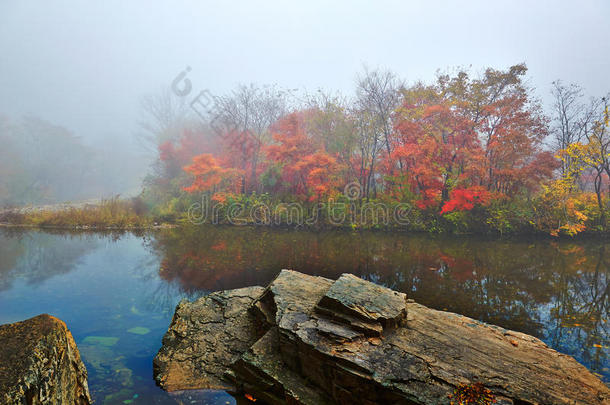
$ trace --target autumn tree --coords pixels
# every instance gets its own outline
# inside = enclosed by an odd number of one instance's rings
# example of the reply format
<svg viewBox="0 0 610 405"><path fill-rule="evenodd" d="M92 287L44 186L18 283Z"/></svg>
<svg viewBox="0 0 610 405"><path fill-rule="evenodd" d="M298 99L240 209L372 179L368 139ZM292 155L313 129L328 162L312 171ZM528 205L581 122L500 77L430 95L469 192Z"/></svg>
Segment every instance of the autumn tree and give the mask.
<svg viewBox="0 0 610 405"><path fill-rule="evenodd" d="M167 140L159 145L159 162L157 166L158 172L158 176L165 179L171 179L179 176L184 166L190 163L195 156L204 153L218 153L219 150L216 141L210 131L205 131L201 126L199 130L193 129L184 129L181 135L176 140Z"/></svg>
<svg viewBox="0 0 610 405"><path fill-rule="evenodd" d="M574 189L573 184L573 174L580 169L574 167L574 160L572 166L568 168L566 174L560 178L552 181L548 184L542 184L542 191L534 202L532 206L534 213L532 223L536 229L546 232L553 236L564 234L571 236L578 234L586 229L586 221L590 218L587 214L586 196L579 195ZM585 197L585 204L580 197Z"/></svg>
<svg viewBox="0 0 610 405"><path fill-rule="evenodd" d="M459 211L468 211L473 209L477 203L483 205L487 203L491 197L489 192L484 188L480 186L475 186L463 189L461 188L457 188L451 191L450 199L444 203L440 212L442 214L458 210Z"/></svg>
<svg viewBox="0 0 610 405"><path fill-rule="evenodd" d="M286 113L289 93L273 86L259 87L252 84L247 86L241 85L228 95L216 97L214 110L213 125L217 130L225 147L225 158L231 161L233 165L243 171L243 191L255 191L258 186L258 178L263 149L271 140L270 126Z"/></svg>
<svg viewBox="0 0 610 405"><path fill-rule="evenodd" d="M278 180L282 186L295 195L311 199L331 195L338 185L338 178L337 174L340 168L335 157L325 151L323 143L309 135L306 130L306 116L311 115L310 111L292 113L278 121L272 128L273 143L265 149L271 164L278 168L280 176Z"/></svg>
<svg viewBox="0 0 610 405"><path fill-rule="evenodd" d="M553 125L552 132L555 151L565 150L571 144L581 142L586 136L587 130L593 116L593 111L585 106L582 101L583 95L583 91L581 87L576 84L565 85L559 79L552 83L553 88L551 92L554 100L553 105ZM561 165L561 174L565 176L570 164L568 155L564 155Z"/></svg>
<svg viewBox="0 0 610 405"><path fill-rule="evenodd" d="M306 130L314 143L322 146L326 152L335 157L339 165L344 169L341 176L345 185L358 177L357 157L355 155L358 142L354 117L350 114L348 101L339 94L330 94L319 90L316 94L308 96L303 108L308 112L305 116L305 122Z"/></svg>
<svg viewBox="0 0 610 405"><path fill-rule="evenodd" d="M525 64L517 64L504 71L489 68L479 78L471 78L468 72L460 71L454 76L440 75L437 82L441 92L449 97L455 105L459 107L461 113L471 121L472 127L476 132L484 152L484 176L480 180L480 185L484 186L491 192L499 192L510 196L524 190L533 192L541 180L551 177L554 169L550 152L544 150L543 142L548 133L548 123L540 104L532 95L532 89L523 84L527 70Z"/></svg>
<svg viewBox="0 0 610 405"><path fill-rule="evenodd" d="M598 110L597 115L591 125L590 130L585 130L585 134L586 142L575 142L568 144L566 148L560 150L559 155L566 170L564 172L563 179L573 184L578 178L582 177L586 170L590 171L593 176L593 183L598 205L601 225L605 227L606 222L605 207L603 199L604 189L603 191L604 183L608 183L608 195L610 198L610 182L607 181L610 177L610 147L609 116L607 102L605 98L598 101L594 101L591 110Z"/></svg>
<svg viewBox="0 0 610 405"><path fill-rule="evenodd" d="M194 156L204 153L217 152L218 141L212 137L213 132L206 121L194 111L190 104L191 98L178 95L172 88L163 88L158 92L146 95L140 101L141 116L139 122L139 130L135 135L146 153L155 153L155 158L151 166L151 170L143 181L142 198L151 205L162 206L185 194L183 188L187 186L190 182L188 175L183 171L183 167L191 163Z"/></svg>
<svg viewBox="0 0 610 405"><path fill-rule="evenodd" d="M457 187L465 188L476 185L482 174L480 168L483 161L483 151L471 120L458 107L453 101L440 91L438 87L419 84L402 91L402 106L398 109L395 121L396 133L393 139L394 151L391 156L394 165L405 175L419 197L419 206L424 207L433 206L440 202L447 201L451 190Z"/></svg>
<svg viewBox="0 0 610 405"><path fill-rule="evenodd" d="M522 191L533 192L542 180L551 178L556 162L551 153L543 149L542 142L547 133L547 122L539 104L531 95L531 91L522 82L527 69L524 65L516 65L505 71L489 69L479 78L471 78L467 72L461 71L454 75L440 75L434 85L417 84L402 91L402 104L394 118L396 132L392 138L394 151L390 156L387 166L407 176L407 181L419 196L419 204L425 207L448 201L452 190L474 189L463 192L472 194L482 186L490 193L512 196Z"/></svg>
<svg viewBox="0 0 610 405"><path fill-rule="evenodd" d="M392 116L395 110L400 104L400 97L399 90L403 87L403 83L390 70L376 70L370 71L366 68L364 73L357 78L356 89L356 98L353 109L356 119L356 127L360 152L360 175L365 197L369 198L371 186L373 190L373 195L377 193L376 173L379 155L384 152L389 160L392 152L392 144L390 140L393 131Z"/></svg>
<svg viewBox="0 0 610 405"><path fill-rule="evenodd" d="M183 189L189 193L210 191L213 193L222 189L224 190L235 191L236 179L242 174L236 169L222 167L213 155L205 153L194 157L192 163L184 168L185 171L194 177L191 185Z"/></svg>

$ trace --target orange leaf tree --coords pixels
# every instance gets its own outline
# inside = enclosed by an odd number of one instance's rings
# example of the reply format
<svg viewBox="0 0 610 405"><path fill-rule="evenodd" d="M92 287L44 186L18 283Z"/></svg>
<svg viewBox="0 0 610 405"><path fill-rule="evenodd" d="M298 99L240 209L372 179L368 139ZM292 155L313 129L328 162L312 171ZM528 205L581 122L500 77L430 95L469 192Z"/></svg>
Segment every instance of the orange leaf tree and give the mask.
<svg viewBox="0 0 610 405"><path fill-rule="evenodd" d="M189 186L184 188L185 191L192 193L196 192L209 191L215 192L221 188L230 189L234 189L238 187L241 171L233 168L224 168L220 166L216 158L210 154L202 154L193 158L193 163L183 168L186 172L194 176L193 183Z"/></svg>

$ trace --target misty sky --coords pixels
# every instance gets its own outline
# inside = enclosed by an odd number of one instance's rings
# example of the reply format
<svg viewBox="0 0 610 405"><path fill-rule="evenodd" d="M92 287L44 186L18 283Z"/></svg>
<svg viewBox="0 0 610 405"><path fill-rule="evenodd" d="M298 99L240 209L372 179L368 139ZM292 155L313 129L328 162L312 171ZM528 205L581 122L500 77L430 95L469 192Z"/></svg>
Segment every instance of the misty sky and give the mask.
<svg viewBox="0 0 610 405"><path fill-rule="evenodd" d="M109 1L98 2L56 1L5 1L0 2L0 112L12 116L32 114L66 127L88 140L121 139L130 144L137 127L140 97L169 84L180 71L190 65L194 92L208 88L214 93L222 93L241 83L274 83L282 87L314 90L319 87L351 93L355 76L364 66L389 68L408 81L433 79L437 69L471 65L476 72L487 66L502 68L521 62L527 62L532 85L548 104L551 81L557 78L582 84L590 95L601 96L610 90L610 1L399 1L393 2L371 1L271 1L193 2Z"/></svg>

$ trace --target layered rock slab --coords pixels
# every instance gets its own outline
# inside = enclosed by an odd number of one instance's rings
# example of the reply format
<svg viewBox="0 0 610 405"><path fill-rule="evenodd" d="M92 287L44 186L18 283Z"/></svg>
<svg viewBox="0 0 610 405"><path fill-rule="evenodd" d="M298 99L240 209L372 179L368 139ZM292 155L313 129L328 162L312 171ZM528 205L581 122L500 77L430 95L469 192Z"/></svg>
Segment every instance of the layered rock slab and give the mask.
<svg viewBox="0 0 610 405"><path fill-rule="evenodd" d="M86 405L92 402L89 394L86 369L73 338L65 323L51 315L43 314L24 321L11 324L0 325L0 404L57 404Z"/></svg>
<svg viewBox="0 0 610 405"><path fill-rule="evenodd" d="M297 372L291 369L283 360L279 350L279 338L277 328L273 327L232 365L229 374L241 392L252 393L257 400L261 400L269 404L310 404L325 405L334 403L328 396L316 387L310 384Z"/></svg>
<svg viewBox="0 0 610 405"><path fill-rule="evenodd" d="M407 314L406 305L407 295L370 283L350 274L343 274L338 280L333 283L315 306L315 311L320 314L329 318L348 325L352 328L364 332L368 335L379 336L384 328L391 329L404 324Z"/></svg>
<svg viewBox="0 0 610 405"><path fill-rule="evenodd" d="M152 363L156 381L160 386L169 391L193 389L217 389L232 390L233 386L224 376L229 364L235 361L262 336L256 317L247 310L265 289L261 287L250 287L239 289L212 293L193 302L182 300L178 305L169 328L163 339L163 345Z"/></svg>
<svg viewBox="0 0 610 405"><path fill-rule="evenodd" d="M450 402L449 396L459 384L481 383L497 397L499 403L513 404L572 403L605 404L610 400L609 388L571 357L559 354L534 337L484 324L463 316L430 309L407 300L405 295L361 280L351 275L343 275L336 282L285 270L252 303L247 311L253 326L255 341L234 360L225 362L224 378L234 386L268 403L313 404L333 403L346 404L441 404Z"/></svg>

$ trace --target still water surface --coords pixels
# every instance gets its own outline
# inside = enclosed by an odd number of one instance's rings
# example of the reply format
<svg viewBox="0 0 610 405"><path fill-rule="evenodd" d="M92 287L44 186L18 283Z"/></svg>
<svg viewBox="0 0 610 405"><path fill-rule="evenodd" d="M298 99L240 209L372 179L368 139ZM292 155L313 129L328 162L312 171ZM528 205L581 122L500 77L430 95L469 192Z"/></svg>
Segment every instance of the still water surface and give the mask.
<svg viewBox="0 0 610 405"><path fill-rule="evenodd" d="M550 240L502 241L468 237L435 237L389 233L315 232L232 227L199 227L165 230L145 234L57 233L0 229L0 323L15 322L43 313L49 313L64 320L71 330L89 372L89 385L96 404L176 404L175 400L155 386L152 376L152 361L171 319L175 305L183 298L193 299L215 290L267 284L281 268L290 268L311 274L335 278L346 271L371 281L407 293L409 297L430 307L461 313L474 318L537 336L555 349L572 356L610 383L610 342L608 316L610 305L610 243L603 241L554 242ZM198 403L235 404L235 399L223 392L211 392L197 397Z"/></svg>

